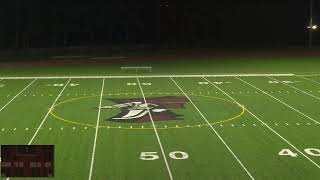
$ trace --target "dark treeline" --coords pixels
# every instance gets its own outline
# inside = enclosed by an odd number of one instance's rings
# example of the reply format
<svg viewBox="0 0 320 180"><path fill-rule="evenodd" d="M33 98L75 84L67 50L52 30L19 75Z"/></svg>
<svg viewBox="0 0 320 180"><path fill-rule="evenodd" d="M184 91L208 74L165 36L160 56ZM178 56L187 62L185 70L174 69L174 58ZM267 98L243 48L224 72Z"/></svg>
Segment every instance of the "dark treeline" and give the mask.
<svg viewBox="0 0 320 180"><path fill-rule="evenodd" d="M139 43L158 44L166 43L190 45L201 44L219 45L250 44L260 43L265 44L277 44L304 43L306 36L306 26L308 22L308 5L307 1L245 0L240 2L207 0L199 1L145 0L134 1L130 0L79 0L71 2L67 0L2 0L0 7L0 49L38 48L42 46L46 48L68 46L95 46L117 44L135 44Z"/></svg>

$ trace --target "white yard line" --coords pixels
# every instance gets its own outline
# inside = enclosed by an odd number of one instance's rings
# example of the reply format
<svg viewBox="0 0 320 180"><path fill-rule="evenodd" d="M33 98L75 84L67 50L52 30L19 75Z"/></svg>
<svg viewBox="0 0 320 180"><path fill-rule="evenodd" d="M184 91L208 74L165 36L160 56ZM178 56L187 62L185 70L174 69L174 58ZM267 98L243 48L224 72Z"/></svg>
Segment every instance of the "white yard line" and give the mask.
<svg viewBox="0 0 320 180"><path fill-rule="evenodd" d="M282 84L292 88L303 93L316 99L320 100L320 97L318 97L314 95L300 89L288 84L284 83L283 82L271 77L268 77L268 78L278 82Z"/></svg>
<svg viewBox="0 0 320 180"><path fill-rule="evenodd" d="M309 81L313 82L317 84L320 84L320 82L314 80L309 78L307 78L303 76L298 75L294 75L296 76Z"/></svg>
<svg viewBox="0 0 320 180"><path fill-rule="evenodd" d="M172 77L232 77L236 76L241 77L257 77L276 76L293 76L295 75L291 73L277 74L247 74L243 73L245 74L180 74L182 75L178 74L169 75L171 74L157 75L122 75L116 76L118 75L112 76L113 75L107 76L42 76L34 77L30 76L20 77L0 77L0 78L7 79L88 79L117 78L156 78L163 77L167 78Z"/></svg>
<svg viewBox="0 0 320 180"><path fill-rule="evenodd" d="M41 128L42 126L49 114L52 110L57 101L63 92L64 90L67 86L71 80L70 78L67 83L63 88L60 93L55 100L48 112L44 118L39 126L31 139L28 144L28 145L32 145L31 144L36 136L38 132ZM11 178L6 178L6 180L8 180Z"/></svg>
<svg viewBox="0 0 320 180"><path fill-rule="evenodd" d="M0 109L0 112L4 109L15 99L29 87L38 79L35 79L30 83L17 94L8 102Z"/></svg>
<svg viewBox="0 0 320 180"><path fill-rule="evenodd" d="M93 165L94 165L95 153L97 138L98 134L99 124L100 118L101 108L100 108L102 104L102 100L104 89L104 87L105 79L103 79L101 91L100 98L98 113L97 118L95 134L94 142L93 147L91 159L91 164L90 168L89 177L88 179L90 180L92 179Z"/></svg>
<svg viewBox="0 0 320 180"><path fill-rule="evenodd" d="M56 98L49 110L42 121L38 127L36 131L31 139L28 144L29 146L32 143L38 132L39 131L46 120L48 116L54 107L60 96L61 96L65 89L68 85L71 80L72 79L69 79L63 88L60 92L58 96Z"/></svg>
<svg viewBox="0 0 320 180"><path fill-rule="evenodd" d="M254 88L258 90L268 96L279 102L284 105L298 113L303 116L314 122L318 124L320 124L320 122L314 119L300 111L286 103L275 97L266 92L259 88L253 85L248 82L237 77L234 77L241 81Z"/></svg>
<svg viewBox="0 0 320 180"><path fill-rule="evenodd" d="M234 157L244 170L251 179L254 180L254 178L244 165L227 144L220 135L210 123L207 119L198 108L190 98L184 91L171 76L170 78L172 81L180 90L184 95L190 102L202 117L215 134L225 146L229 151L232 155Z"/></svg>
<svg viewBox="0 0 320 180"><path fill-rule="evenodd" d="M318 168L320 168L320 166L310 158L297 148L290 142L282 136L276 131L269 126L263 121L258 117L246 108L245 108L248 113L250 114L261 123L265 126L271 131L279 137L284 141L298 152L313 164ZM239 105L241 105L240 103L227 93L216 85L214 84L210 81L204 77L203 77L205 80L218 89L224 94L230 98L232 100ZM238 79L242 81L239 77ZM243 82L245 82L244 80Z"/></svg>
<svg viewBox="0 0 320 180"><path fill-rule="evenodd" d="M165 161L166 166L170 179L171 180L173 180L173 177L171 172L170 167L167 161L166 155L165 154L164 149L162 145L161 141L156 128L148 105L147 106L147 102L145 96L145 95L141 86L141 84L138 77L136 78L141 92L145 103L146 103L149 116L150 119L153 127L153 129L157 138L162 154L162 155L164 159L164 163Z"/></svg>

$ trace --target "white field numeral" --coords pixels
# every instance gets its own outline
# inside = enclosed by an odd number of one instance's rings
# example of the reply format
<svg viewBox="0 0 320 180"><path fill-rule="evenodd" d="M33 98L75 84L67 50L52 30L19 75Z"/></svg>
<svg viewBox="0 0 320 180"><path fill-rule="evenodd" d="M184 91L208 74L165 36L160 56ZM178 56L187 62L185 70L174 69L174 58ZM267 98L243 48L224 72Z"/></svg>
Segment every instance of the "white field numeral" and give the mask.
<svg viewBox="0 0 320 180"><path fill-rule="evenodd" d="M174 152L170 152L169 155L172 159L180 160L184 159L188 159L189 155L187 153L180 151L172 151Z"/></svg>
<svg viewBox="0 0 320 180"><path fill-rule="evenodd" d="M297 157L298 155L298 154L293 152L289 149L282 149L278 154L282 156L286 156Z"/></svg>
<svg viewBox="0 0 320 180"><path fill-rule="evenodd" d="M47 84L46 86L60 87L62 87L66 84ZM81 84L70 83L69 86L72 87L78 86Z"/></svg>
<svg viewBox="0 0 320 180"><path fill-rule="evenodd" d="M153 83L146 82L140 84L147 86L153 85L151 84Z"/></svg>
<svg viewBox="0 0 320 180"><path fill-rule="evenodd" d="M72 83L68 85L72 87L79 86L79 84Z"/></svg>
<svg viewBox="0 0 320 180"><path fill-rule="evenodd" d="M136 83L127 83L128 86L136 86L138 84Z"/></svg>
<svg viewBox="0 0 320 180"><path fill-rule="evenodd" d="M313 156L320 157L320 149L314 148L307 148L303 150L306 152L304 153L308 153L306 154ZM278 154L278 155L285 156L297 157L298 155L298 154L294 152L289 149L282 149Z"/></svg>
<svg viewBox="0 0 320 180"><path fill-rule="evenodd" d="M64 86L64 84L53 84L54 87L60 87Z"/></svg>
<svg viewBox="0 0 320 180"><path fill-rule="evenodd" d="M189 156L186 152L180 151L174 151L169 153L169 157L176 160L181 160L188 159L189 157ZM159 154L158 156L157 152L141 152L140 157L141 160L147 160L147 161L151 160L155 160L159 159Z"/></svg>
<svg viewBox="0 0 320 180"><path fill-rule="evenodd" d="M320 149L312 148L308 148L304 150L307 154L314 156L316 156L320 157Z"/></svg>
<svg viewBox="0 0 320 180"><path fill-rule="evenodd" d="M5 85L4 84L0 84L0 88L5 87Z"/></svg>
<svg viewBox="0 0 320 180"><path fill-rule="evenodd" d="M142 83L141 84L141 85L148 86L152 85L153 84L148 82L144 82ZM127 83L128 86L135 86L138 84L136 83Z"/></svg>
<svg viewBox="0 0 320 180"><path fill-rule="evenodd" d="M291 84L296 83L301 81L268 81L268 83L273 84L278 84L282 82L282 83L287 84Z"/></svg>
<svg viewBox="0 0 320 180"><path fill-rule="evenodd" d="M159 159L159 155L158 157L157 152L141 152L140 159L143 160L154 160Z"/></svg>

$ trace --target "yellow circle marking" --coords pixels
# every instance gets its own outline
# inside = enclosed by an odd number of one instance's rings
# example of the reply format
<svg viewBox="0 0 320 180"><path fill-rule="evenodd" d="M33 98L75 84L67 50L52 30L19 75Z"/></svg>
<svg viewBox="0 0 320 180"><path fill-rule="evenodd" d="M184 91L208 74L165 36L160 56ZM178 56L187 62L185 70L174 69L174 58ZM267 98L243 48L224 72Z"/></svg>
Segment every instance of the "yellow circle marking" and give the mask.
<svg viewBox="0 0 320 180"><path fill-rule="evenodd" d="M234 102L233 101L217 97L202 95L197 95L193 94L189 96L194 96L210 98L217 99L235 104L241 108L241 113L233 117L223 120L211 123L210 124L212 125L225 123L236 119L242 116L245 112L245 107ZM61 121L73 124L95 128L96 126L91 124L81 123L70 120L65 119L58 116L54 113L54 108L53 109L50 113L52 116ZM118 127L112 126L98 126L100 128L116 129L135 130L153 130L153 126L152 128L146 127L147 128L137 127L122 127L116 126ZM191 128L207 126L209 125L205 122L204 124L190 125L181 126L163 127L156 128L161 130L164 129L174 129ZM57 103L54 107L56 107L62 104L78 100L91 98L96 97L100 97L100 95L96 95L94 96L81 97L77 98L71 99ZM116 93L120 95L121 93L120 93ZM128 94L131 94L129 93L125 93ZM106 94L102 95L105 96L105 95Z"/></svg>

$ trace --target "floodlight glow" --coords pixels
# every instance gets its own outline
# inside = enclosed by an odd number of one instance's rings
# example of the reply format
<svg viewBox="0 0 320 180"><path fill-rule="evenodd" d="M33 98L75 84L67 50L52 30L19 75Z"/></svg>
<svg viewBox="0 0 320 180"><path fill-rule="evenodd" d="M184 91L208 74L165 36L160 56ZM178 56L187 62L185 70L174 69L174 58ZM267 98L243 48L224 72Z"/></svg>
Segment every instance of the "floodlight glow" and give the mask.
<svg viewBox="0 0 320 180"><path fill-rule="evenodd" d="M311 26L307 26L308 29L316 30L318 28L317 25L313 25Z"/></svg>

